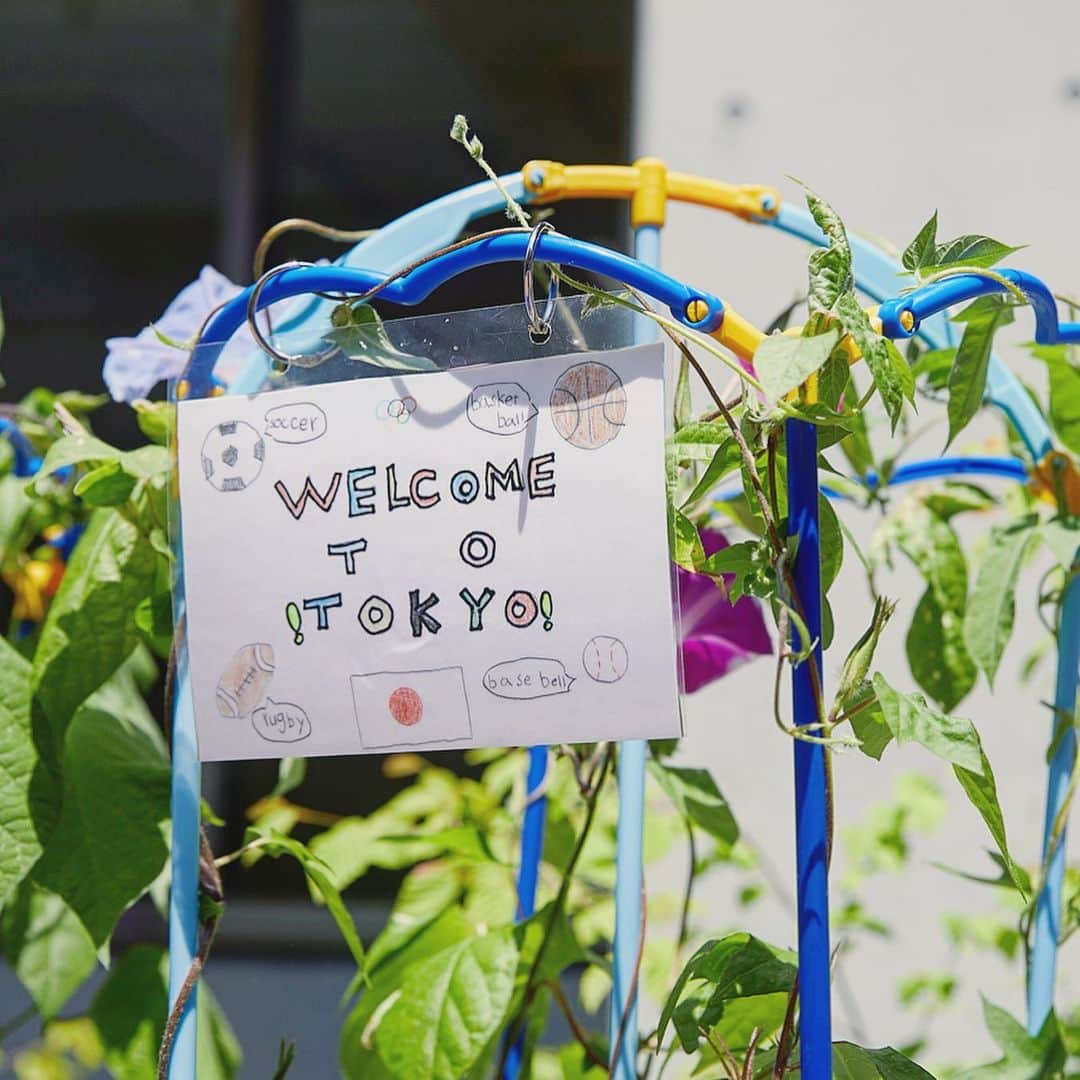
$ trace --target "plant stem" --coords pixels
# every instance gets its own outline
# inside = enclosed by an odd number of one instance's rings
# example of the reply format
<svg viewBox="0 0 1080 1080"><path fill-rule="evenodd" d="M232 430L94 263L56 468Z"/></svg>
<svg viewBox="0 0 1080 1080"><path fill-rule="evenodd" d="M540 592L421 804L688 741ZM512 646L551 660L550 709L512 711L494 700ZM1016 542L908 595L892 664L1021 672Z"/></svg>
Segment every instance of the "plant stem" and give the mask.
<svg viewBox="0 0 1080 1080"><path fill-rule="evenodd" d="M689 853L689 866L682 904L673 965L677 966L681 951L689 938L689 924L691 901L697 874L697 863L696 840L693 825L688 816L683 816L683 821L686 828Z"/></svg>
<svg viewBox="0 0 1080 1080"><path fill-rule="evenodd" d="M219 919L215 916L206 921L203 927L199 948L191 964L175 1003L166 1021L159 1052L156 1076L158 1080L167 1080L170 1060L173 1046L181 1017L191 993L195 986L203 968L213 942Z"/></svg>
<svg viewBox="0 0 1080 1080"><path fill-rule="evenodd" d="M516 1041L525 1020L525 1015L537 989L537 977L558 916L565 909L574 871L583 851L594 820L600 794L612 760L612 749L609 743L602 759L596 784L589 794L586 803L586 816L560 883L559 890L551 907L544 933L526 980L522 1003L507 1029L497 1075L503 1076L507 1054Z"/></svg>
<svg viewBox="0 0 1080 1080"><path fill-rule="evenodd" d="M557 981L550 980L542 985L549 989L563 1014L576 1040L582 1047L586 1055L593 1064L603 1069L607 1069L607 1063L595 1050L589 1042L587 1033L583 1030L572 1009L561 986Z"/></svg>

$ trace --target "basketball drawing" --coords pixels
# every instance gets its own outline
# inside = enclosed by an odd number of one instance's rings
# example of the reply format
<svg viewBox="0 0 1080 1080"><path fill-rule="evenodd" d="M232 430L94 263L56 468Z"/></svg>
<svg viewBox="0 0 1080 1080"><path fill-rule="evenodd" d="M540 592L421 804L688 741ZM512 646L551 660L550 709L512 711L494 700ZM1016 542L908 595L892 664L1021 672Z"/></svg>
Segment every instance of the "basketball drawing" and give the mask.
<svg viewBox="0 0 1080 1080"><path fill-rule="evenodd" d="M624 385L614 370L602 363L591 361L571 366L556 381L550 396L551 419L556 430L571 445L581 449L597 449L612 441L626 423L627 401Z"/></svg>
<svg viewBox="0 0 1080 1080"><path fill-rule="evenodd" d="M626 646L616 637L599 635L590 639L583 650L582 663L586 672L594 681L602 683L613 683L621 680L628 670L629 660Z"/></svg>
<svg viewBox="0 0 1080 1080"><path fill-rule="evenodd" d="M253 643L244 646L235 653L224 670L218 682L216 693L217 709L222 716L231 719L244 717L250 714L264 697L269 686L275 667L273 647L264 643Z"/></svg>
<svg viewBox="0 0 1080 1080"><path fill-rule="evenodd" d="M261 471L265 455L265 445L262 437L256 429L245 422L236 420L220 423L211 429L204 440L201 451L201 462L205 478L218 490L223 492L242 491L256 479Z"/></svg>

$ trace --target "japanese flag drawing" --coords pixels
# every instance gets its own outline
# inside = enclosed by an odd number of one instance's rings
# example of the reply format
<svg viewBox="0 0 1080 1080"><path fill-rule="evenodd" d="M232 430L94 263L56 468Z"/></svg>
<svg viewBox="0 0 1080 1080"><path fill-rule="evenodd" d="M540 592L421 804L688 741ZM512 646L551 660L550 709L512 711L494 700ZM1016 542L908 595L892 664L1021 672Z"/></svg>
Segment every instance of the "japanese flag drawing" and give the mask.
<svg viewBox="0 0 1080 1080"><path fill-rule="evenodd" d="M351 676L350 682L361 743L365 749L385 749L454 743L471 739L471 721L462 668L455 666L425 670L373 672Z"/></svg>

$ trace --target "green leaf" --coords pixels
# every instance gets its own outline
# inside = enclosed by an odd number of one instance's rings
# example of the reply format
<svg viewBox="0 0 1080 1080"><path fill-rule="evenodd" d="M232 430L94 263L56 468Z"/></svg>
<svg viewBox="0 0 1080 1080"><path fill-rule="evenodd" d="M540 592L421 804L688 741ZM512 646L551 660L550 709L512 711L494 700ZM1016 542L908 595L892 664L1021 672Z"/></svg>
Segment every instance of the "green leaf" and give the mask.
<svg viewBox="0 0 1080 1080"><path fill-rule="evenodd" d="M851 421L850 433L841 440L839 447L854 471L861 477L865 477L868 471L876 468L876 459L870 442L865 415L861 413L854 413L850 411L859 398L857 387L849 371L846 393L846 407L849 411L845 414Z"/></svg>
<svg viewBox="0 0 1080 1080"><path fill-rule="evenodd" d="M89 394L76 390L59 391L55 396L54 402L62 405L78 418L85 417L110 402L109 394Z"/></svg>
<svg viewBox="0 0 1080 1080"><path fill-rule="evenodd" d="M983 768L983 759L977 733L969 720L948 715L931 707L921 694L904 694L893 689L878 672L873 678L873 686L887 723L899 746L914 741L949 763L977 772Z"/></svg>
<svg viewBox="0 0 1080 1080"><path fill-rule="evenodd" d="M744 932L707 942L694 953L678 977L663 1008L658 1027L658 1043L662 1044L667 1027L689 983L705 983L709 990L708 999L696 993L693 998L699 1005L696 1021L697 1025L709 1027L723 1014L725 1001L790 991L796 975L795 954L772 946Z"/></svg>
<svg viewBox="0 0 1080 1080"><path fill-rule="evenodd" d="M978 299L957 315L954 320L965 323L964 332L948 377L948 404L949 432L946 447L978 412L982 405L994 336L998 329L1013 321L1012 308L999 296L986 296Z"/></svg>
<svg viewBox="0 0 1080 1080"><path fill-rule="evenodd" d="M369 975L377 970L387 958L408 944L459 900L462 892L461 874L457 869L444 862L422 864L411 871L403 881L386 924L368 950L364 969Z"/></svg>
<svg viewBox="0 0 1080 1080"><path fill-rule="evenodd" d="M278 779L269 796L270 798L281 797L293 791L303 783L307 773L307 759L302 757L294 758L286 758L279 760Z"/></svg>
<svg viewBox="0 0 1080 1080"><path fill-rule="evenodd" d="M147 643L163 660L167 660L171 649L173 638L173 614L171 592L160 588L142 599L134 609L133 618L136 627L145 638Z"/></svg>
<svg viewBox="0 0 1080 1080"><path fill-rule="evenodd" d="M905 250L902 257L902 265L909 271L914 271L933 262L936 249L936 237L938 221L938 214L936 210Z"/></svg>
<svg viewBox="0 0 1080 1080"><path fill-rule="evenodd" d="M893 738L892 732L885 720L884 714L879 704L876 702L861 709L851 717L850 722L854 735L859 741L861 752L878 761ZM858 691L852 696L849 708L858 703L866 696L873 694L871 684L865 683L866 691Z"/></svg>
<svg viewBox="0 0 1080 1080"><path fill-rule="evenodd" d="M908 364L892 342L875 332L866 313L853 293L847 293L837 303L837 316L845 333L850 335L866 362L890 420L894 432L906 400L914 400L914 376Z"/></svg>
<svg viewBox="0 0 1080 1080"><path fill-rule="evenodd" d="M820 551L821 555L821 581L823 594L829 592L839 573L843 559L844 546L843 535L839 520L831 502L822 493L818 497Z"/></svg>
<svg viewBox="0 0 1080 1080"><path fill-rule="evenodd" d="M734 579L730 584L729 593L732 604L745 594L760 596L770 595L774 590L772 570L764 542L749 540L730 545L708 557L698 569L719 579L723 575L733 575Z"/></svg>
<svg viewBox="0 0 1080 1080"><path fill-rule="evenodd" d="M311 885L317 890L334 920L358 967L364 967L364 950L351 915L346 907L336 886L332 883L329 868L301 842L291 837L270 830L251 827L245 833L245 844L261 839L260 849L266 854L276 858L288 854L299 863Z"/></svg>
<svg viewBox="0 0 1080 1080"><path fill-rule="evenodd" d="M99 1030L109 1071L117 1080L147 1080L155 1075L158 1050L168 1006L167 985L167 956L159 946L142 944L131 947L114 963L108 979L95 996L89 1013Z"/></svg>
<svg viewBox="0 0 1080 1080"><path fill-rule="evenodd" d="M984 511L997 505L997 500L984 489L974 484L959 482L946 482L942 489L926 495L922 500L928 509L946 522L959 513Z"/></svg>
<svg viewBox="0 0 1080 1080"><path fill-rule="evenodd" d="M1026 898L1030 890L1030 882L1028 876L1014 861L1008 849L1005 824L997 793L995 778L989 762L980 745L980 769L976 771L954 766L954 773L971 803L979 813L995 841L1004 866L1018 892Z"/></svg>
<svg viewBox="0 0 1080 1080"><path fill-rule="evenodd" d="M160 401L137 400L132 403L140 430L152 442L161 446L169 446L175 433L176 409L172 402Z"/></svg>
<svg viewBox="0 0 1080 1080"><path fill-rule="evenodd" d="M923 277L954 267L967 267L988 268L993 266L1003 258L1022 249L1023 245L1019 246L1011 246L989 237L976 234L967 234L936 245L931 260L920 264L919 269Z"/></svg>
<svg viewBox="0 0 1080 1080"><path fill-rule="evenodd" d="M21 885L12 902L5 907L0 925L5 960L34 1001L43 1019L49 1019L57 1015L73 994L91 974L97 964L97 951L80 920L63 899L28 880Z"/></svg>
<svg viewBox="0 0 1080 1080"><path fill-rule="evenodd" d="M833 1076L839 1080L918 1080L922 1078L934 1079L931 1074L893 1048L864 1049L849 1042L838 1041L833 1043L832 1054Z"/></svg>
<svg viewBox="0 0 1080 1080"><path fill-rule="evenodd" d="M907 654L916 682L946 710L953 708L972 689L977 677L977 670L966 649L963 638L963 619L967 601L967 565L958 537L950 524L916 499L905 500L891 524L898 544L926 580L928 589L917 606L907 638Z"/></svg>
<svg viewBox="0 0 1080 1080"><path fill-rule="evenodd" d="M821 404L830 412L835 413L839 408L840 399L844 395L850 380L850 360L846 350L838 347L831 353L829 358L818 373L818 392ZM852 417L843 417L837 421L849 426Z"/></svg>
<svg viewBox="0 0 1080 1080"><path fill-rule="evenodd" d="M740 467L741 461L741 453L733 438L729 439L719 446L695 487L682 504L682 508L691 507L700 499L708 495L723 478Z"/></svg>
<svg viewBox="0 0 1080 1080"><path fill-rule="evenodd" d="M81 920L97 948L106 942L123 910L142 895L159 874L168 854L162 830L169 817L170 770L163 740L129 673L125 671L105 685L78 709L65 735L62 764L62 796L60 816L31 875L37 884L61 896Z"/></svg>
<svg viewBox="0 0 1080 1080"><path fill-rule="evenodd" d="M42 805L35 782L41 772L31 726L30 707L30 664L4 639L0 637L0 910L5 905L42 852L40 826L47 825L52 816Z"/></svg>
<svg viewBox="0 0 1080 1080"><path fill-rule="evenodd" d="M794 337L778 334L765 338L757 348L754 358L755 371L762 385L767 405L772 405L800 386L826 362L839 340L839 330L830 329L813 337Z"/></svg>
<svg viewBox="0 0 1080 1080"><path fill-rule="evenodd" d="M385 1064L398 1080L458 1080L469 1072L488 1043L503 1025L513 991L519 953L512 928L508 928L466 940L411 967L405 975L400 995L377 1026L374 1043Z"/></svg>
<svg viewBox="0 0 1080 1080"><path fill-rule="evenodd" d="M929 387L934 390L942 390L947 386L948 378L954 364L957 350L954 346L941 349L925 351L911 367L912 373L916 379L925 376Z"/></svg>
<svg viewBox="0 0 1080 1080"><path fill-rule="evenodd" d="M1041 539L1050 549L1054 557L1062 568L1068 572L1077 561L1078 553L1080 553L1080 518L1075 517L1070 519L1055 518L1040 525L1038 530Z"/></svg>
<svg viewBox="0 0 1080 1080"><path fill-rule="evenodd" d="M457 907L447 910L402 946L386 954L366 981L361 972L345 994L347 999L362 988L362 996L346 1020L341 1032L340 1059L344 1075L350 1080L392 1080L392 1076L376 1052L373 1037L379 1018L389 1007L393 995L400 990L404 976L408 969L426 959L472 937L475 931Z"/></svg>
<svg viewBox="0 0 1080 1080"><path fill-rule="evenodd" d="M983 1016L987 1029L1002 1052L1002 1057L994 1063L980 1066L960 1074L965 1080L986 1077L1002 1078L1002 1080L1051 1080L1061 1076L1067 1056L1060 1025L1055 1015L1050 1013L1036 1037L1030 1036L1022 1024L1005 1011L983 997Z"/></svg>
<svg viewBox="0 0 1080 1080"><path fill-rule="evenodd" d="M165 475L171 468L171 459L167 450L160 446L144 446L132 451L123 451L89 434L65 435L56 440L49 448L38 472L28 487L33 491L42 491L42 481L63 467L93 463L98 466L107 464L130 475L134 481L151 479Z"/></svg>
<svg viewBox="0 0 1080 1080"><path fill-rule="evenodd" d="M16 545L21 545L24 528L33 527L32 515L35 509L35 501L27 494L25 481L9 473L0 478L0 560L5 560L15 554Z"/></svg>
<svg viewBox="0 0 1080 1080"><path fill-rule="evenodd" d="M58 740L76 709L119 668L141 640L133 618L135 609L153 586L158 556L134 526L115 510L96 510L73 553L62 582L43 624L34 657L31 684L38 705L43 708Z"/></svg>
<svg viewBox="0 0 1080 1080"><path fill-rule="evenodd" d="M692 404L689 361L685 355L680 355L679 367L677 379L673 397L673 423L676 433L690 421Z"/></svg>
<svg viewBox="0 0 1080 1080"><path fill-rule="evenodd" d="M787 991L746 997L729 998L722 1002L720 1017L711 1025L710 1034L714 1038L719 1037L734 1051L745 1051L752 1035L757 1028L759 1041L773 1036L781 1029L786 1012L789 996ZM681 1037L683 1045L693 1044L689 1039ZM695 1031L694 1043L699 1033Z"/></svg>
<svg viewBox="0 0 1080 1080"><path fill-rule="evenodd" d="M31 486L37 491L42 480L62 468L88 462L96 462L119 461L125 452L89 434L64 435L49 446L40 468Z"/></svg>
<svg viewBox="0 0 1080 1080"><path fill-rule="evenodd" d="M553 901L545 905L526 921L514 928L519 951L518 970L515 985L515 999L524 993L526 977L531 970L550 923L550 932L536 975L539 982L558 980L566 968L589 959L573 932L565 909L560 909L552 922ZM516 1000L513 1007L508 1010L511 1015L521 1002Z"/></svg>
<svg viewBox="0 0 1080 1080"><path fill-rule="evenodd" d="M674 521L675 544L673 558L677 565L691 571L697 571L705 561L705 555L700 535L697 528L689 518L678 509L673 509Z"/></svg>
<svg viewBox="0 0 1080 1080"><path fill-rule="evenodd" d="M1020 570L1034 535L1033 528L1038 522L1034 516L1006 528L992 530L989 545L977 572L973 589L965 614L964 625L964 640L968 652L985 673L992 686L1005 646L1012 634L1015 612L1015 592Z"/></svg>
<svg viewBox="0 0 1080 1080"><path fill-rule="evenodd" d="M808 259L809 273L808 306L810 315L832 313L841 297L850 294L854 283L852 272L852 255L846 231L842 221L831 205L800 183L806 193L808 209L828 241L828 247L815 249Z"/></svg>
<svg viewBox="0 0 1080 1080"><path fill-rule="evenodd" d="M739 838L739 830L729 804L719 790L711 774L706 769L680 768L653 759L648 762L649 770L678 812L727 847L734 845Z"/></svg>
<svg viewBox="0 0 1080 1080"><path fill-rule="evenodd" d="M964 640L962 613L942 609L933 589L927 589L917 604L905 641L905 649L911 672L919 686L946 710L954 708L973 688L977 680L977 668L968 654Z"/></svg>
<svg viewBox="0 0 1080 1080"><path fill-rule="evenodd" d="M391 370L400 371L438 371L438 366L430 357L410 354L395 347L388 336L382 321L373 307L365 303L359 303L348 309L347 325L340 325L336 317L345 305L340 306L335 312L334 326L324 334L324 340L337 346L348 359L362 361Z"/></svg>
<svg viewBox="0 0 1080 1080"><path fill-rule="evenodd" d="M137 478L125 470L120 460L113 460L104 463L85 474L74 484L73 493L90 506L99 507L120 505L128 500L137 482Z"/></svg>
<svg viewBox="0 0 1080 1080"><path fill-rule="evenodd" d="M995 778L977 732L970 720L945 714L928 705L920 693L904 694L893 689L879 672L873 676L873 685L886 722L898 743L916 742L953 766L956 778L988 828L1015 885L1022 895L1026 893L1024 873L1016 866L1008 849L1004 820L997 795Z"/></svg>
<svg viewBox="0 0 1080 1080"><path fill-rule="evenodd" d="M1077 365L1075 349L1064 346L1048 346L1032 345L1032 354L1047 365L1049 377L1049 410L1051 424L1064 445L1076 455L1080 455L1080 369Z"/></svg>
<svg viewBox="0 0 1080 1080"><path fill-rule="evenodd" d="M715 421L690 421L681 427L674 435L673 442L678 447L685 447L691 445L721 446L731 439L730 431L725 422Z"/></svg>

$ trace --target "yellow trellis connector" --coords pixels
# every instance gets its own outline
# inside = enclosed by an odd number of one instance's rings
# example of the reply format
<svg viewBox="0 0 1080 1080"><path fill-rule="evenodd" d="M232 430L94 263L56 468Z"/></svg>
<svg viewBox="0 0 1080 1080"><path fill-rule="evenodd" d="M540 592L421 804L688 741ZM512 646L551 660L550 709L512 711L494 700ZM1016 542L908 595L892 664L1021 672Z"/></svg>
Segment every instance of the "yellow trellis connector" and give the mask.
<svg viewBox="0 0 1080 1080"><path fill-rule="evenodd" d="M663 162L655 158L643 158L631 165L571 165L545 160L532 160L523 167L523 182L533 204L544 204L570 198L627 199L631 201L631 220L634 227L664 224L664 202L669 199L723 210L748 220L768 220L776 217L782 199L777 189L762 185L737 185L684 173L668 172Z"/></svg>
<svg viewBox="0 0 1080 1080"><path fill-rule="evenodd" d="M781 205L781 196L777 189L764 185L737 185L684 173L669 172L662 160L646 156L629 165L572 165L541 159L529 161L522 169L523 183L534 204L545 204L571 198L626 199L630 201L632 227L664 226L666 202L671 199L723 210L748 220L768 220L775 217ZM742 359L750 361L765 334L728 307L721 326L712 336ZM842 343L852 364L861 359L861 353L848 336ZM876 307L867 310L874 332L881 333L881 323ZM900 318L910 330L913 316L905 311ZM802 333L801 326L786 332L795 335ZM688 311L688 317L696 319L695 313Z"/></svg>
<svg viewBox="0 0 1080 1080"><path fill-rule="evenodd" d="M1031 487L1038 497L1052 505L1058 505L1058 492L1062 495L1065 508L1069 514L1080 514L1080 470L1070 456L1060 451L1049 451L1031 471Z"/></svg>

